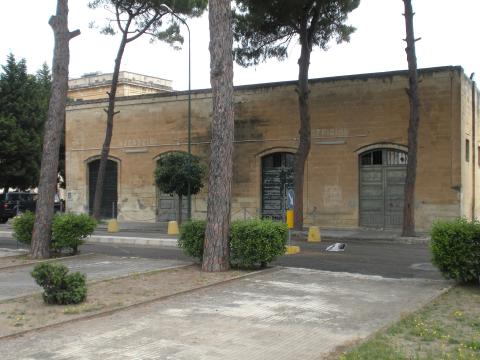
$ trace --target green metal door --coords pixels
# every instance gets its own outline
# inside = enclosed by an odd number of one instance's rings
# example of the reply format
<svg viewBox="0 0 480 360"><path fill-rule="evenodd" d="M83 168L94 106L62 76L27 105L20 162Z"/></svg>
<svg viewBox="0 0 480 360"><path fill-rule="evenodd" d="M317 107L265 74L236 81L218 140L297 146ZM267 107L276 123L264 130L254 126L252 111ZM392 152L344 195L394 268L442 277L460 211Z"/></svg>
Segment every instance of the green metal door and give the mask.
<svg viewBox="0 0 480 360"><path fill-rule="evenodd" d="M281 221L285 221L285 215L287 198L286 197L288 190L293 189L293 173L294 155L290 153L281 152L268 155L262 158L262 218L266 218Z"/></svg>
<svg viewBox="0 0 480 360"><path fill-rule="evenodd" d="M404 190L406 174L407 154L403 151L388 149L378 149L364 153L360 156L359 213L360 221L360 225L365 227L389 229L390 228L398 228L402 226L403 221Z"/></svg>
<svg viewBox="0 0 480 360"><path fill-rule="evenodd" d="M116 161L108 160L107 162L105 178L103 186L101 208L101 218L116 218L118 214L117 206L118 196L117 192L118 170ZM89 213L93 214L93 205L95 193L95 189L99 170L100 160L94 160L88 164L89 176Z"/></svg>

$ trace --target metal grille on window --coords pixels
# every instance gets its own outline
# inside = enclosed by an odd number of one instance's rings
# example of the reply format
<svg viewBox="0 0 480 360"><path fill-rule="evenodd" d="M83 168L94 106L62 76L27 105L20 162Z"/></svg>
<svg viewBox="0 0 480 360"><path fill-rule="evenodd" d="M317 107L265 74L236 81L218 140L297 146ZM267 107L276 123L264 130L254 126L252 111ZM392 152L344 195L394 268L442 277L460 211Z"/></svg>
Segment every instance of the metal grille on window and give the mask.
<svg viewBox="0 0 480 360"><path fill-rule="evenodd" d="M386 153L386 165L406 165L408 161L408 157L406 153L401 152L393 150L387 150Z"/></svg>

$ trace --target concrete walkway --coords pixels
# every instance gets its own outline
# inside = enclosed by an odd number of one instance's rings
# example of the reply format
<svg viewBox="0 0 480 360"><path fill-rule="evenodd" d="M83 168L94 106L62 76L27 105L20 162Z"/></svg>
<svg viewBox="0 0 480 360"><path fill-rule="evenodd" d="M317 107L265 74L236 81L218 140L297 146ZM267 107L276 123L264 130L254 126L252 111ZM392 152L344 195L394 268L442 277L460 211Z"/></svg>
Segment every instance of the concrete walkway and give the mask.
<svg viewBox="0 0 480 360"><path fill-rule="evenodd" d="M87 281L100 280L125 276L130 274L183 265L187 265L189 263L175 260L159 260L139 258L119 257L92 254L63 259L58 261L64 264L72 271L79 271L87 275ZM34 265L26 265L12 268L0 269L0 301L34 293L43 290L35 282L30 273L33 269Z"/></svg>
<svg viewBox="0 0 480 360"><path fill-rule="evenodd" d="M242 279L170 298L110 315L47 329L17 338L0 341L3 360L14 359L116 359L186 359L220 360L250 359L273 360L320 359L326 354L341 345L364 338L408 312L415 310L439 294L449 285L446 281L390 279L380 277L302 269L278 268L272 271L250 276Z"/></svg>

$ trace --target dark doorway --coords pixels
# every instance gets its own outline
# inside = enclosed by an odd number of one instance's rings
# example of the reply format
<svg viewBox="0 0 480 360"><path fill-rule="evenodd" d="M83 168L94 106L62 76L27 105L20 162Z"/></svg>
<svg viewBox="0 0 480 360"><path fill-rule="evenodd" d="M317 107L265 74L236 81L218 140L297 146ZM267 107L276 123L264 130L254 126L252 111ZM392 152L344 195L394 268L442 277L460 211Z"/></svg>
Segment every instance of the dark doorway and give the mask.
<svg viewBox="0 0 480 360"><path fill-rule="evenodd" d="M286 201L286 197L287 191L293 189L294 157L294 153L278 152L266 156L262 158L262 218L266 218L281 221L285 221Z"/></svg>
<svg viewBox="0 0 480 360"><path fill-rule="evenodd" d="M103 186L103 190L101 206L101 218L116 218L118 214L117 207L118 196L117 192L118 176L118 166L116 162L108 159L106 169L105 180ZM94 160L88 164L89 184L89 212L91 216L93 212L93 204L94 200L96 183L98 175L100 160Z"/></svg>

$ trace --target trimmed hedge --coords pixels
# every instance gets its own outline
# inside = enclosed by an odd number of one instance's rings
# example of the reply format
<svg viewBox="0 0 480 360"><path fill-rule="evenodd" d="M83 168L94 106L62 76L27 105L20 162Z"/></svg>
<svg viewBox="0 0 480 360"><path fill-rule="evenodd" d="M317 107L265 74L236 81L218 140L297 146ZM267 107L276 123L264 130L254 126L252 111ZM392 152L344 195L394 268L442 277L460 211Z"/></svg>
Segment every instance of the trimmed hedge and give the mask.
<svg viewBox="0 0 480 360"><path fill-rule="evenodd" d="M85 238L93 233L97 224L95 220L86 214L77 214L68 213L64 214L58 214L54 216L52 223L52 240L49 248L60 253L64 249L70 249L75 255L78 251L78 247L84 243ZM14 218L13 225L13 235L19 241L30 246L35 218L35 214L26 211L25 213Z"/></svg>
<svg viewBox="0 0 480 360"><path fill-rule="evenodd" d="M65 265L57 263L42 263L35 266L34 270L30 273L37 283L37 284L44 288L43 298L46 304L58 304L62 305L71 304L77 304L83 302L86 298L87 294L86 281L86 276L78 272L68 274L68 269Z"/></svg>
<svg viewBox="0 0 480 360"><path fill-rule="evenodd" d="M232 224L230 231L231 240L230 241L230 260L232 265L241 267L250 268L259 265L263 267L285 253L285 249L288 232L286 224L269 220L261 220L257 219L255 220L237 221Z"/></svg>
<svg viewBox="0 0 480 360"><path fill-rule="evenodd" d="M251 268L259 265L263 267L285 253L285 247L287 238L288 230L286 225L280 222L274 222L270 220L258 220L237 221L231 224L230 235L230 260L232 266L246 268ZM196 220L184 223L181 227L178 245L186 255L198 259L201 263L203 256L206 222L204 221Z"/></svg>
<svg viewBox="0 0 480 360"><path fill-rule="evenodd" d="M465 219L457 219L453 221L439 221L434 224L431 231L431 242L432 260L446 278L453 279L457 281L466 283L479 281L480 277L480 222L470 222Z"/></svg>
<svg viewBox="0 0 480 360"><path fill-rule="evenodd" d="M185 223L181 225L180 232L180 236L178 240L178 246L183 250L184 254L190 257L197 259L201 262L203 257L204 243L205 236L206 222L202 220L192 220Z"/></svg>
<svg viewBox="0 0 480 360"><path fill-rule="evenodd" d="M16 240L24 244L29 245L31 244L33 230L35 219L35 214L29 211L28 211L18 216L14 217L12 226L13 228L13 235Z"/></svg>
<svg viewBox="0 0 480 360"><path fill-rule="evenodd" d="M78 247L84 243L86 238L94 232L97 224L95 220L86 214L78 214L66 213L66 214L55 215L52 225L52 242L51 247L56 250L69 249L75 254L78 252Z"/></svg>

